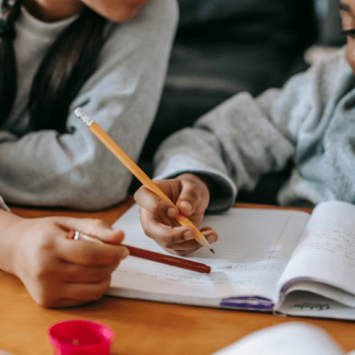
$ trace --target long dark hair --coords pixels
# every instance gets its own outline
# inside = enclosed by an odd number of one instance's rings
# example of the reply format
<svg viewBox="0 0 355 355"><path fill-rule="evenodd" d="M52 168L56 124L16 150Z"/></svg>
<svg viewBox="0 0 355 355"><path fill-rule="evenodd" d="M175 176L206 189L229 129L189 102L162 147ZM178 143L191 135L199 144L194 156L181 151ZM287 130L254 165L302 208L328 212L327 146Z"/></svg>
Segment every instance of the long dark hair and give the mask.
<svg viewBox="0 0 355 355"><path fill-rule="evenodd" d="M28 108L30 115L30 121L31 129L35 131L43 129L53 129L62 133L66 132L66 121L70 105L87 79L91 76L96 69L100 51L105 41L107 20L88 8L85 8L81 15L59 35L57 39L50 47L38 69L33 81L29 97ZM1 6L2 16L0 22L0 125L6 120L13 106L17 89L17 77L16 60L12 42L16 35L14 27L14 23L20 14L20 6L24 0L3 0Z"/></svg>

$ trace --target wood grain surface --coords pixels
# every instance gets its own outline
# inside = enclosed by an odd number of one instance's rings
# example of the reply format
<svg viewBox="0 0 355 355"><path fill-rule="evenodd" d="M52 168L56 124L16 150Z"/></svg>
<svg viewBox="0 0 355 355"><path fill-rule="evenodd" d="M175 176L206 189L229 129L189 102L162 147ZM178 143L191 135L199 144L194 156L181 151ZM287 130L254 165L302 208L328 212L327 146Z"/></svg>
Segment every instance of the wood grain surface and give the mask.
<svg viewBox="0 0 355 355"><path fill-rule="evenodd" d="M112 355L126 354L133 355L163 354L178 355L205 355L210 354L261 328L285 322L302 321L319 326L326 330L345 351L355 350L355 322L285 317L251 312L214 309L107 297L89 305L70 309L45 309L34 302L21 282L17 277L0 271L0 348L15 355L38 355L53 354L53 349L48 340L47 331L52 324L62 320L78 318L92 320L104 323L114 330L115 338L112 348ZM30 218L57 215L73 216L81 218L101 218L112 224L132 205L133 200L131 196L124 204L99 212L80 212L57 210L30 209L11 206L13 213ZM236 207L260 207L269 208L268 206L237 204Z"/></svg>

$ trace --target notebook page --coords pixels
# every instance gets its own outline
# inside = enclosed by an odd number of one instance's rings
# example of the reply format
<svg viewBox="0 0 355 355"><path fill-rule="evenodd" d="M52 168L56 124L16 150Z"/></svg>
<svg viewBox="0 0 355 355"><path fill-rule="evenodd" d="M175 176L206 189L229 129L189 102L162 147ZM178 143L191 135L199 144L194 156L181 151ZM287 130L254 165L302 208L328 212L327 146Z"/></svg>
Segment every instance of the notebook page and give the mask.
<svg viewBox="0 0 355 355"><path fill-rule="evenodd" d="M325 283L342 289L350 293L355 294L355 282L349 282L349 280L355 280L355 206L344 202L336 201L322 202L315 208L303 235L300 244L296 249L280 280L278 287L280 290L283 285L292 280L300 277Z"/></svg>
<svg viewBox="0 0 355 355"><path fill-rule="evenodd" d="M297 322L288 322L282 324L262 329L244 337L240 340L226 348L214 353L214 355L303 355L345 355L344 351L340 348L328 334L320 328L305 323Z"/></svg>
<svg viewBox="0 0 355 355"><path fill-rule="evenodd" d="M219 240L212 246L216 254L212 254L208 249L202 248L190 255L188 259L207 264L213 269L209 275L194 272L133 257L129 257L123 261L113 274L111 285L115 290L115 295L120 288L169 295L204 298L222 298L236 296L258 295L271 299L276 296L276 284L298 241L309 217L306 213L293 211L254 209L241 209L237 208L229 211L222 215L205 217L203 225L211 225L219 234ZM123 229L126 233L125 244L161 253L168 254L152 240L145 236L139 221L138 205L134 205L128 212L115 223L113 227Z"/></svg>
<svg viewBox="0 0 355 355"><path fill-rule="evenodd" d="M294 291L287 296L280 305L277 305L276 312L285 315L289 315L299 317L311 317L331 319L355 320L355 309L345 305L313 293L301 291Z"/></svg>

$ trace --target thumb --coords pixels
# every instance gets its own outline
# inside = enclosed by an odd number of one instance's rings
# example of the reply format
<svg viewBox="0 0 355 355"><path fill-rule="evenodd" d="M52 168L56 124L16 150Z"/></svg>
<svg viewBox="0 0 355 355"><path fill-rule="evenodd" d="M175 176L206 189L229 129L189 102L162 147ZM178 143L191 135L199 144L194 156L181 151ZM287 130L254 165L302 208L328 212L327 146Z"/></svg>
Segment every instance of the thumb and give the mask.
<svg viewBox="0 0 355 355"><path fill-rule="evenodd" d="M72 230L76 230L88 235L97 237L101 239L101 240L105 242L118 244L122 242L124 238L124 232L120 230L113 229L109 224L102 220L96 219L84 219L68 218L64 221L61 221L61 224L67 228L69 228Z"/></svg>

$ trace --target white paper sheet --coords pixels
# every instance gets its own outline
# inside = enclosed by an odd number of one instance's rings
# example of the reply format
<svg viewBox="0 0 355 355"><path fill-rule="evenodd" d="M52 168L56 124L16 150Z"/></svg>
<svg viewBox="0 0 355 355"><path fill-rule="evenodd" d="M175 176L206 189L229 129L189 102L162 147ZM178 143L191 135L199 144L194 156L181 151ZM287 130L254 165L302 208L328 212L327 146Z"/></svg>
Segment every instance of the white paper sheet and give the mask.
<svg viewBox="0 0 355 355"><path fill-rule="evenodd" d="M209 216L204 219L203 225L211 225L219 233L219 240L213 245L216 255L203 248L190 255L188 259L207 264L212 267L212 272L208 275L190 271L133 257L129 257L123 261L113 275L109 293L114 295L127 297L149 299L171 302L217 306L220 299L229 297L258 295L271 299L277 298L276 285L292 253L298 242L310 215L303 212L280 210L254 209L230 209L226 214L215 216ZM121 218L113 226L126 232L125 244L153 251L165 253L154 241L145 236L140 224L138 206L135 205Z"/></svg>

